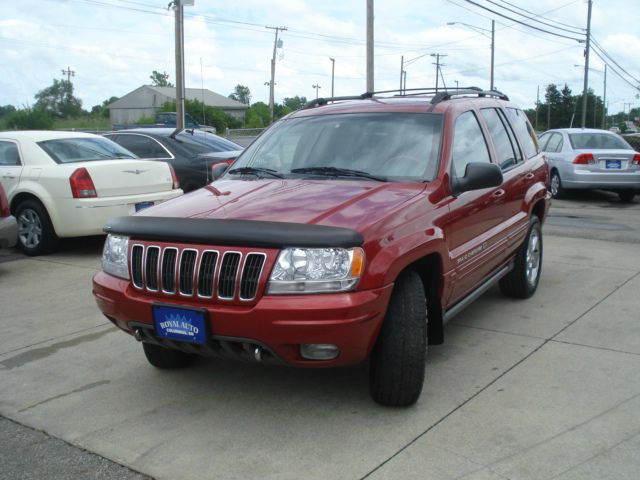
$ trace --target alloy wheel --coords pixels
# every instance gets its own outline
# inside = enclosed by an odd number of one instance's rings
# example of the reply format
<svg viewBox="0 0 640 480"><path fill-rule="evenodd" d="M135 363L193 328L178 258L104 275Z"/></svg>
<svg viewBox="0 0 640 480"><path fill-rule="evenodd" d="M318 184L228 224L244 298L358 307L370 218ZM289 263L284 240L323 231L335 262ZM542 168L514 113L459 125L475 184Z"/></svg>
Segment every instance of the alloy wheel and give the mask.
<svg viewBox="0 0 640 480"><path fill-rule="evenodd" d="M27 208L22 211L17 219L18 225L20 242L27 248L34 248L38 246L42 240L42 223L40 217L33 209Z"/></svg>

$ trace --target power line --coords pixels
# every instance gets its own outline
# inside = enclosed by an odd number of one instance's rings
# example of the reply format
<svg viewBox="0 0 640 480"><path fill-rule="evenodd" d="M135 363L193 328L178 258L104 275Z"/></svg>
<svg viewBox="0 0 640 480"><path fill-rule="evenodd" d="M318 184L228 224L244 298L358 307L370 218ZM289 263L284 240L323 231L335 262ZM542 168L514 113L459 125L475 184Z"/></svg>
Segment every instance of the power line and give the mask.
<svg viewBox="0 0 640 480"><path fill-rule="evenodd" d="M505 7L492 0L486 0L487 2L492 4L498 7L525 18L539 23L546 26L570 33L574 34L583 35L585 32L572 30L561 27L556 26L556 25L539 20L534 17L518 12L517 10Z"/></svg>
<svg viewBox="0 0 640 480"><path fill-rule="evenodd" d="M472 0L464 0L464 1L477 7L490 12L501 17L514 22L522 25L542 32L551 35L576 41L577 42L583 42L584 40L561 34L540 28L526 23L503 14L484 6L477 3Z"/></svg>
<svg viewBox="0 0 640 480"><path fill-rule="evenodd" d="M584 34L585 29L571 25L563 23L557 20L552 19L545 17L546 13L550 13L557 10L561 9L574 4L581 0L574 0L564 5L549 11L542 14L535 13L513 4L504 0L499 0L500 2L515 8L516 9L531 15L534 15L538 17L572 29L578 30L578 32L572 32L575 33ZM507 8L499 6L501 8Z"/></svg>
<svg viewBox="0 0 640 480"><path fill-rule="evenodd" d="M640 80L628 72L617 62L616 62L593 37L591 39L593 43L601 52L604 55L622 71L625 73L630 77L636 82L640 84Z"/></svg>

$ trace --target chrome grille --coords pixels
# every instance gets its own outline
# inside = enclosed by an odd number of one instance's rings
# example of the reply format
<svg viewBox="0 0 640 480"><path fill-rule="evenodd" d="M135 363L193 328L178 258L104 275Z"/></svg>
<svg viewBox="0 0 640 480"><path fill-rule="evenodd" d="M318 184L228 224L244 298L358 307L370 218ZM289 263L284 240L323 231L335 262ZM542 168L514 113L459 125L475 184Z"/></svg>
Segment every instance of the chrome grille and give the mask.
<svg viewBox="0 0 640 480"><path fill-rule="evenodd" d="M179 292L183 295L191 296L194 292L194 284L195 280L194 275L197 256L197 251L189 249L190 250L183 250L180 262L179 277Z"/></svg>
<svg viewBox="0 0 640 480"><path fill-rule="evenodd" d="M267 257L267 253L238 251L208 250L197 247L191 248L181 248L172 246L152 245L137 243L131 246L130 258L131 282L135 288L165 295L179 295L185 297L197 296L206 299L230 301L239 300L244 302L254 300L257 296L260 283Z"/></svg>
<svg viewBox="0 0 640 480"><path fill-rule="evenodd" d="M201 259L198 277L198 295L202 297L209 298L213 298L214 278L218 256L218 252L212 251L205 251L203 254Z"/></svg>
<svg viewBox="0 0 640 480"><path fill-rule="evenodd" d="M237 252L226 252L223 256L219 273L218 292L218 297L222 299L233 299L235 292L237 274L239 263L240 265L241 254Z"/></svg>
<svg viewBox="0 0 640 480"><path fill-rule="evenodd" d="M240 284L240 299L245 300L252 300L255 298L257 291L260 277L266 256L263 254L256 254L252 253L252 254L247 255L242 273Z"/></svg>

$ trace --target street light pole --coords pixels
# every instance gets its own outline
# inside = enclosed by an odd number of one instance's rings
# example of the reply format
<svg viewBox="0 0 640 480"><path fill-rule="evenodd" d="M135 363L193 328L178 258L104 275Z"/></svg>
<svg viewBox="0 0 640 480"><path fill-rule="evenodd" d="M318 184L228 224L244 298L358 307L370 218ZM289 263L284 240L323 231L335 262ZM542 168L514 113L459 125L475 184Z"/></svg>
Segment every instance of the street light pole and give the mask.
<svg viewBox="0 0 640 480"><path fill-rule="evenodd" d="M320 98L319 97L318 92L321 87L320 85L316 83L317 84L312 85L312 89L313 87L316 91L316 99Z"/></svg>
<svg viewBox="0 0 640 480"><path fill-rule="evenodd" d="M334 58L330 58L330 60L332 63L332 67L331 86L331 97L334 97L334 82L335 64L335 60Z"/></svg>
<svg viewBox="0 0 640 480"><path fill-rule="evenodd" d="M185 122L184 101L185 94L184 79L184 13L183 0L174 0L173 4L175 13L175 52L176 74L176 131L183 130Z"/></svg>

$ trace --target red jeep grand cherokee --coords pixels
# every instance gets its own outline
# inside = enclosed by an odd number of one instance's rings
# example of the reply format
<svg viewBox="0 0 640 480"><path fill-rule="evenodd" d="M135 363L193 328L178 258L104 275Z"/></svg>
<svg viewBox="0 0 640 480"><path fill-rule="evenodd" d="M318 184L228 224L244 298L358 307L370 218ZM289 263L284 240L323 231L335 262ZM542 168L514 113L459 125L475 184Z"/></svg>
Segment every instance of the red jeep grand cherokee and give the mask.
<svg viewBox="0 0 640 480"><path fill-rule="evenodd" d="M275 124L248 148L221 178L200 190L148 209L135 216L114 219L107 224L102 271L94 276L93 290L100 310L118 327L141 341L148 361L158 368L186 367L199 354L308 367L342 366L370 360L370 391L374 400L384 405L407 406L420 397L424 378L427 345L443 342L443 324L498 281L504 294L526 299L537 289L542 263L542 223L549 208L548 165L539 152L536 137L523 112L499 92L470 88L451 91L424 90L396 96L385 92L313 101Z"/></svg>

